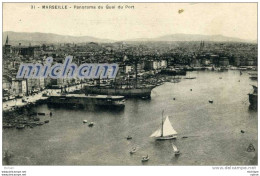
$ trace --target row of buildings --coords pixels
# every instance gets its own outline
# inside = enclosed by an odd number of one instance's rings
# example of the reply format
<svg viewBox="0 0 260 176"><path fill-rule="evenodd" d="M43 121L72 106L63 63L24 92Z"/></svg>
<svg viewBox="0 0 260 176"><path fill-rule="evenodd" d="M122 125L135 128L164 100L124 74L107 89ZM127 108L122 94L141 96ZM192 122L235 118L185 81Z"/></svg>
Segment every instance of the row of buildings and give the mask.
<svg viewBox="0 0 260 176"><path fill-rule="evenodd" d="M2 83L3 93L3 97L13 97L13 98L17 97L21 97L34 94L39 92L45 89L46 88L58 88L58 89L73 85L75 85L81 83L82 81L78 79L69 79L63 78L56 79L46 78L32 79L34 78L27 79L23 79L11 78L5 75L4 74Z"/></svg>
<svg viewBox="0 0 260 176"><path fill-rule="evenodd" d="M122 67L122 71L126 74L127 74L137 71L138 73L151 70L154 70L167 68L167 61L165 60L147 60L145 61L141 61L135 65L123 65ZM136 67L138 68L135 68Z"/></svg>
<svg viewBox="0 0 260 176"><path fill-rule="evenodd" d="M127 78L129 75L133 77L135 76L135 72L141 73L158 70L181 65L193 67L210 66L227 66L231 65L236 66L253 66L257 65L257 45L253 44L239 43L217 43L195 42L186 42L164 43L157 42L149 43L128 43L124 42L108 43L97 43L93 42L77 44L46 44L30 46L32 45L25 46L18 42L15 46L11 45L7 35L3 49L3 90L4 96L12 96L14 97L33 94L48 87L54 87L59 88L80 83L83 80L73 79L57 79L53 80L49 78L43 79L16 79L16 75L19 68L20 63L39 63L43 64L48 56L52 56L54 59L54 63L62 63L67 55L73 55L73 62L79 65L85 63L118 63L120 67L119 72L119 77Z"/></svg>

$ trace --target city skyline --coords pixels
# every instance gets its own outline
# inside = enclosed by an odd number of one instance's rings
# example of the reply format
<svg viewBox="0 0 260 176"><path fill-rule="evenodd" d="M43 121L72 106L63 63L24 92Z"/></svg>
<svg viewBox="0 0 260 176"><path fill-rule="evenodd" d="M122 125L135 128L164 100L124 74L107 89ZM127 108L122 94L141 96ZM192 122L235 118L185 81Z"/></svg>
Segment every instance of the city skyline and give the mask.
<svg viewBox="0 0 260 176"><path fill-rule="evenodd" d="M87 3L33 3L40 7L43 5L66 5L72 8L67 10L57 9L38 9L32 10L30 7L31 3L16 4L10 3L3 3L3 31L28 32L32 32L51 33L60 35L79 36L89 36L103 39L107 39L119 41L126 40L132 40L142 38L154 38L163 36L176 34L211 35L220 35L248 40L257 40L257 3L162 3ZM74 5L79 6L96 6L103 5L105 9L106 5L114 6L123 5L135 5L134 9L106 9L100 10L94 9L75 9ZM10 12L15 10L15 14ZM67 20L63 20L65 15ZM179 12L180 8L184 11ZM76 25L77 30L74 29Z"/></svg>

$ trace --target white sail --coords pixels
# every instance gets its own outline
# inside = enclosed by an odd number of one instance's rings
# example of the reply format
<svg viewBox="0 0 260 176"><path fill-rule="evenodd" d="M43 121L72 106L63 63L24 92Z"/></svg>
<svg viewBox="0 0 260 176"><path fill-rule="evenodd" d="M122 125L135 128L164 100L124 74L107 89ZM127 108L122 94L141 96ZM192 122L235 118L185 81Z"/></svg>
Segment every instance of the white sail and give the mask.
<svg viewBox="0 0 260 176"><path fill-rule="evenodd" d="M160 128L154 132L150 137L157 137L161 136L161 128Z"/></svg>
<svg viewBox="0 0 260 176"><path fill-rule="evenodd" d="M164 120L163 129L163 136L168 136L177 134L177 133L173 128L169 120L168 116L167 115L165 122Z"/></svg>
<svg viewBox="0 0 260 176"><path fill-rule="evenodd" d="M163 124L163 136L168 136L177 134L177 133L173 128L169 120L168 116L167 116ZM162 133L162 128L160 127L149 137L160 137Z"/></svg>
<svg viewBox="0 0 260 176"><path fill-rule="evenodd" d="M178 152L179 151L175 145L173 143L172 145L174 152Z"/></svg>

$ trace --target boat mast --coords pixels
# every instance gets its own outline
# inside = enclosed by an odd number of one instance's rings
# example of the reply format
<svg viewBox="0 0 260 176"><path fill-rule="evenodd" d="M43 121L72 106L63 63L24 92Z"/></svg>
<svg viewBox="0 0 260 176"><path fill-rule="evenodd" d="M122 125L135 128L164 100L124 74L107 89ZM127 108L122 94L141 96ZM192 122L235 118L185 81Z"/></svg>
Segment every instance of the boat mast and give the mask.
<svg viewBox="0 0 260 176"><path fill-rule="evenodd" d="M138 84L138 69L137 69L139 61L140 61L142 50L139 48L141 47L140 45L136 55L133 54L134 59L132 60L134 60L135 72L135 88L137 88Z"/></svg>
<svg viewBox="0 0 260 176"><path fill-rule="evenodd" d="M98 78L97 85L98 83L98 87L100 87L100 78L101 74Z"/></svg>
<svg viewBox="0 0 260 176"><path fill-rule="evenodd" d="M127 79L127 88L129 88L129 74L128 72Z"/></svg>
<svg viewBox="0 0 260 176"><path fill-rule="evenodd" d="M163 137L163 115L164 111L162 111L162 126L161 133L161 137Z"/></svg>
<svg viewBox="0 0 260 176"><path fill-rule="evenodd" d="M137 77L138 73L137 68L139 57L139 52L136 57L134 55L133 57L135 57L134 60L135 72L135 88L137 88L138 81Z"/></svg>

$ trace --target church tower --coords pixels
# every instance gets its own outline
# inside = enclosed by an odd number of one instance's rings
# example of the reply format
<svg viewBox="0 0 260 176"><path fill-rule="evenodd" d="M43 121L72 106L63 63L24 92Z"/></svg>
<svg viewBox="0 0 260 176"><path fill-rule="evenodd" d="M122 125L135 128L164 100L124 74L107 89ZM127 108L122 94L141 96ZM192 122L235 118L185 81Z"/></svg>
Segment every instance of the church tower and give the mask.
<svg viewBox="0 0 260 176"><path fill-rule="evenodd" d="M11 52L11 44L10 46L9 41L8 34L6 40L4 47L4 51L3 49L4 53L5 54L10 54Z"/></svg>
<svg viewBox="0 0 260 176"><path fill-rule="evenodd" d="M5 45L8 45L8 34L6 40Z"/></svg>

